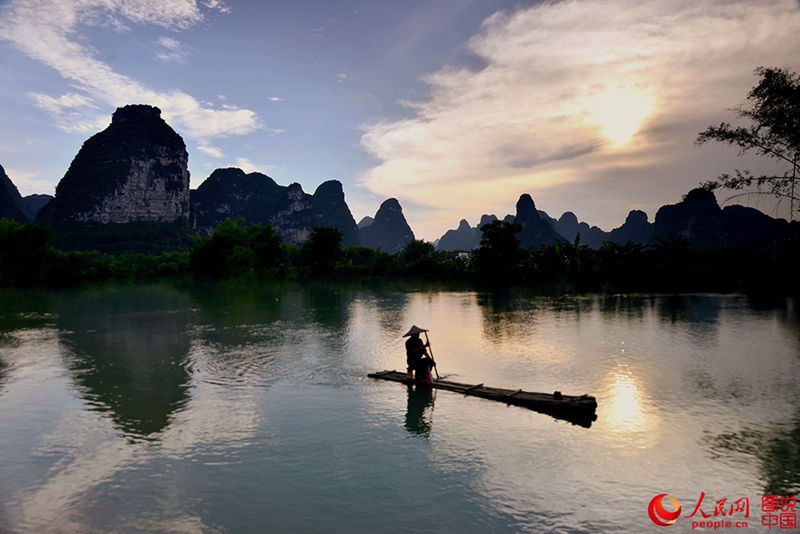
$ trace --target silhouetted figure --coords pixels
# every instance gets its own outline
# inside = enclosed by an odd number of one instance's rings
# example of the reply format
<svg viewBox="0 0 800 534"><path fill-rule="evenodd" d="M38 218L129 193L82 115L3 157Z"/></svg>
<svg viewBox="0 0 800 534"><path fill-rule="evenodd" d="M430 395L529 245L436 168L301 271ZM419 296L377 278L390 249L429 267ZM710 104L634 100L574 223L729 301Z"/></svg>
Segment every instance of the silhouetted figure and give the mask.
<svg viewBox="0 0 800 534"><path fill-rule="evenodd" d="M409 337L405 344L407 359L407 369L409 373L413 372L415 380L420 381L431 382L430 370L435 364L428 354L426 348L430 345L421 340L419 333L427 331L415 326L413 326L403 337Z"/></svg>

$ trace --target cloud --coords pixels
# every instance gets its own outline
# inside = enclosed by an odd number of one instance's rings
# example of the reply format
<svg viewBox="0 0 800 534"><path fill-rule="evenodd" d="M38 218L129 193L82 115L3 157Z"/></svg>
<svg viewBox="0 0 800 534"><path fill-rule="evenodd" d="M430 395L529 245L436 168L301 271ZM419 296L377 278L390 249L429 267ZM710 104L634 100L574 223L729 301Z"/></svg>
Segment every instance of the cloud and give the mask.
<svg viewBox="0 0 800 534"><path fill-rule="evenodd" d="M236 159L235 167L240 169L247 173L257 172L262 174L266 174L270 171L275 169L275 167L271 165L259 165L246 158L241 157Z"/></svg>
<svg viewBox="0 0 800 534"><path fill-rule="evenodd" d="M180 41L170 37L160 37L154 44L156 47L156 58L167 63L179 64L186 63L186 59L190 54Z"/></svg>
<svg viewBox="0 0 800 534"><path fill-rule="evenodd" d="M94 112L99 106L91 98L74 93L69 93L58 97L54 97L39 93L30 93L29 95L34 101L37 107L50 113L58 129L70 133L92 133L107 126L109 121L108 116L100 116Z"/></svg>
<svg viewBox="0 0 800 534"><path fill-rule="evenodd" d="M418 219L410 224L431 240L466 216L475 224L481 213L508 213L523 191L556 206L596 217L592 224L620 224L633 203L655 204L655 194L664 194L664 179L674 188L675 202L704 176L676 176L675 159L698 159L693 140L704 126L725 119L724 111L741 102L754 81L753 69L760 65L798 66L796 51L800 45L800 14L788 1L774 0L754 3L747 0L708 1L664 0L643 3L635 0L566 0L495 14L484 21L481 31L467 46L483 66L479 69L451 65L421 78L430 89L427 100L406 102L410 117L365 125L361 145L381 163L361 174L359 183L381 197L397 197L404 204L420 206ZM637 178L641 181L659 181L648 190L637 186L638 197L630 196L629 184ZM585 194L588 190L613 197L617 203ZM616 185L611 185L617 169L625 169ZM405 214L412 221L414 212Z"/></svg>
<svg viewBox="0 0 800 534"><path fill-rule="evenodd" d="M197 146L197 150L207 155L218 159L224 157L223 151L217 147L206 143L202 143Z"/></svg>
<svg viewBox="0 0 800 534"><path fill-rule="evenodd" d="M60 97L56 98L50 96L37 93L31 93L30 95L36 102L38 107L55 114L60 114L72 109L83 109L88 108L97 109L97 106L93 100L82 95L74 93L65 94Z"/></svg>
<svg viewBox="0 0 800 534"><path fill-rule="evenodd" d="M147 24L175 31L188 29L205 20L200 8L194 0L89 0L82 2L62 2L55 0L28 0L12 3L0 25L0 39L5 39L31 58L56 70L72 87L80 92L56 98L41 94L32 95L37 106L53 114L58 128L67 131L76 131L75 127L63 122L63 104L80 96L93 105L74 109L79 124L84 125L102 120L107 124L107 113L99 113L99 102L114 107L132 103L146 103L160 107L164 117L183 134L201 140L251 133L263 127L254 111L244 109L216 108L200 101L178 89L166 92L159 92L115 71L107 64L98 60L80 32L82 27L105 24L119 25L118 17L123 17L134 24ZM164 51L163 60L177 61L186 56L185 50L176 39L162 37L157 43ZM211 1L204 4L206 8L227 11L224 3Z"/></svg>
<svg viewBox="0 0 800 534"><path fill-rule="evenodd" d="M220 0L206 0L204 5L210 9L217 10L224 13L229 13L232 11Z"/></svg>
<svg viewBox="0 0 800 534"><path fill-rule="evenodd" d="M268 99L266 100L273 102L277 102L284 101L284 99L280 97L273 96L269 96L265 98Z"/></svg>

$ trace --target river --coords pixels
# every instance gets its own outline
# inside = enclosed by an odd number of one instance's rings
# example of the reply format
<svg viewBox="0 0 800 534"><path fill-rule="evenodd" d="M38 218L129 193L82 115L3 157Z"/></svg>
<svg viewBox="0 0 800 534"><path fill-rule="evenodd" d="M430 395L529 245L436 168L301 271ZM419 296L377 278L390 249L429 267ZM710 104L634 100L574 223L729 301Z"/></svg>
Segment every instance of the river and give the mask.
<svg viewBox="0 0 800 534"><path fill-rule="evenodd" d="M146 284L59 292L4 291L0 301L0 532L183 532L187 533L304 532L574 533L664 532L648 514L656 497L669 514L679 502L682 511L668 532L691 532L703 521L732 521L722 532L766 532L781 513L764 508L772 496L794 496L800 485L800 311L792 298L760 306L739 295L659 295L540 297L524 291L480 292L320 284L308 286L248 284L190 285ZM402 335L414 324L427 329L441 378L508 388L596 396L598 418L588 426L483 399L370 379L366 373L406 367Z"/></svg>

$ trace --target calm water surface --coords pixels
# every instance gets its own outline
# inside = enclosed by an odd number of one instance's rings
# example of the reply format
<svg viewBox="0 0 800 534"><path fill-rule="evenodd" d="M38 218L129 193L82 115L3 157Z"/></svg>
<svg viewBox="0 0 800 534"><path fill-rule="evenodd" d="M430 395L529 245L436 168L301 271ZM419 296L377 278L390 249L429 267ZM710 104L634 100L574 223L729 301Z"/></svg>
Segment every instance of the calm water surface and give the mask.
<svg viewBox="0 0 800 534"><path fill-rule="evenodd" d="M487 293L308 287L150 285L59 293L5 292L0 302L0 532L498 532L666 532L648 519L647 504L662 492L680 501L684 512L669 532L691 532L691 513L703 493L702 511L712 516L716 501L749 499L749 528L730 528L729 532L770 532L761 523L761 495L796 495L800 484L800 315L793 300L757 308L741 296L653 296L542 298L521 292ZM441 376L458 381L537 391L594 394L598 400L597 420L588 428L526 409L442 391L430 392L366 378L368 372L405 367L402 334L414 323L428 329Z"/></svg>

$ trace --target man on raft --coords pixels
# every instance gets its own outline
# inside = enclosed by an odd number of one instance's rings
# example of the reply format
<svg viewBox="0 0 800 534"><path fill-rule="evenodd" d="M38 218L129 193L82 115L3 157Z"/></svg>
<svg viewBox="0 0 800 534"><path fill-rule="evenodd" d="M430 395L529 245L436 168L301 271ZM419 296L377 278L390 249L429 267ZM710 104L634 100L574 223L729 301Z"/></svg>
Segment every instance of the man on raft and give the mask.
<svg viewBox="0 0 800 534"><path fill-rule="evenodd" d="M407 372L410 378L413 371L416 380L431 383L432 380L430 369L436 365L434 361L428 354L426 348L430 346L429 342L423 342L420 337L420 333L428 331L412 325L411 329L402 337L410 337L405 343L407 359Z"/></svg>

